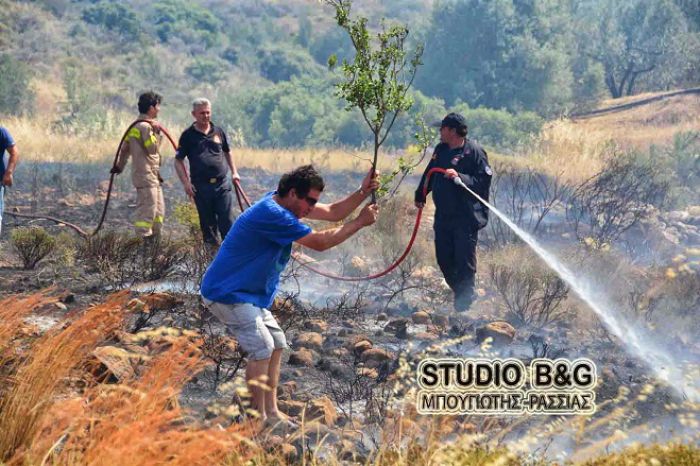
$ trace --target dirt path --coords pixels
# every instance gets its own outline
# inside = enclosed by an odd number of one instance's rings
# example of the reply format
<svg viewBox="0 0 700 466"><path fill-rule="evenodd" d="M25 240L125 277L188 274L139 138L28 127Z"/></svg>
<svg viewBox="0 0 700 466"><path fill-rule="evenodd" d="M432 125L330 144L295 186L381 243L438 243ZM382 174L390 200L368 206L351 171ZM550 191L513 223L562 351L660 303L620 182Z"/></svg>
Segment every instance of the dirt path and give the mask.
<svg viewBox="0 0 700 466"><path fill-rule="evenodd" d="M653 102L680 95L693 94L700 94L700 87L693 88L675 91L655 96L624 104L604 108L582 113L573 114L569 117L574 120L577 119L583 119L594 116L621 111L640 106Z"/></svg>

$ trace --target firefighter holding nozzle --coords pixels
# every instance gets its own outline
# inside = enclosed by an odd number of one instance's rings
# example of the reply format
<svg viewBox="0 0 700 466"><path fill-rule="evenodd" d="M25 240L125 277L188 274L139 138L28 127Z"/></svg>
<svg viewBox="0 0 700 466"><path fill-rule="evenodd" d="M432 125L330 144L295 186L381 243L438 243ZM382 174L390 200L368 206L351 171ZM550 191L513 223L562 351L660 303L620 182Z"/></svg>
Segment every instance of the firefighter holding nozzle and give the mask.
<svg viewBox="0 0 700 466"><path fill-rule="evenodd" d="M441 121L434 125L440 127L440 140L415 192L415 206L422 209L426 201L423 192L428 172L432 168L441 168L446 170L444 177L437 174L430 177L426 192L432 192L435 209L434 229L435 237L435 250L438 264L447 283L454 293L454 309L459 312L467 311L473 302L477 264L476 251L479 230L486 226L488 219L488 208L470 193L454 183L454 178L458 178L470 189L487 201L493 173L485 150L476 142L467 138L468 130L466 119L459 113L450 113Z"/></svg>

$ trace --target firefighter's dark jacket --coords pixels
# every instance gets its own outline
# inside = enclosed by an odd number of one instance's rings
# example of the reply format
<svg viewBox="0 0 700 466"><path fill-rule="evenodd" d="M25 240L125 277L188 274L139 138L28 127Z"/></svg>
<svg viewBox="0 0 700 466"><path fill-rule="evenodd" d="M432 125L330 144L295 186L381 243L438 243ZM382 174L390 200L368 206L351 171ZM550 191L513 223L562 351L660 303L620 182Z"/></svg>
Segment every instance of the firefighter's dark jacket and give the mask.
<svg viewBox="0 0 700 466"><path fill-rule="evenodd" d="M424 202L423 189L428 171L432 168L437 167L447 169L451 168L456 170L464 184L488 202L492 173L485 150L476 142L467 139L463 147L452 149L445 143L438 144L415 192L415 202ZM436 225L447 220L463 220L476 229L480 229L486 226L488 219L488 208L479 201L471 194L440 173L434 173L431 177L427 192L432 192L436 208L435 219Z"/></svg>

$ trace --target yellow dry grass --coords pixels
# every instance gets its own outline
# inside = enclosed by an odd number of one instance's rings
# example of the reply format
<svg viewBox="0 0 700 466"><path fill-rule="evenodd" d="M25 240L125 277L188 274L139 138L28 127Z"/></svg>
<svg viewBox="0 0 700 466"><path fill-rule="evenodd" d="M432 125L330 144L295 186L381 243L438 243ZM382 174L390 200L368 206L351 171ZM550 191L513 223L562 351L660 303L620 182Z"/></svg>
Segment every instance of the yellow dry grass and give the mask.
<svg viewBox="0 0 700 466"><path fill-rule="evenodd" d="M614 140L621 148L639 149L643 150L654 144L664 144L669 142L676 133L686 131L700 131L700 94L689 94L669 97L659 101L652 102L631 108L577 120L573 124L588 134L590 138L601 141ZM655 96L651 94L637 97L624 102L610 102L617 105Z"/></svg>
<svg viewBox="0 0 700 466"><path fill-rule="evenodd" d="M123 308L128 293L120 293L113 296L104 303L90 309L63 330L50 331L36 342L31 349L27 358L17 369L10 379L3 380L4 390L0 405L0 460L7 460L14 456L17 452L29 447L48 408L68 375L90 352L98 343L114 332L121 324L125 315ZM12 306L21 306L21 300Z"/></svg>
<svg viewBox="0 0 700 466"><path fill-rule="evenodd" d="M251 448L256 449L248 438L251 434L247 426L241 424L228 428L198 428L194 423L190 424L177 400L184 385L203 365L200 352L192 343L182 338L152 361L149 368L140 378L116 385L99 384L89 389L81 396L57 402L45 420L24 459L35 462L48 460L54 465L97 464L144 466L166 462L175 465L202 465L219 464L233 453L240 462Z"/></svg>
<svg viewBox="0 0 700 466"><path fill-rule="evenodd" d="M659 101L628 109L576 120L566 119L555 120L546 124L539 136L523 147L519 156L506 158L510 165L525 166L567 182L579 183L591 177L603 169L606 157L610 155L612 146L621 150L635 150L646 151L652 145L668 145L677 133L688 131L700 131L700 95L691 94L675 96ZM647 94L638 97L625 99L627 102L610 102L616 105L643 98L651 97L657 94Z"/></svg>
<svg viewBox="0 0 700 466"><path fill-rule="evenodd" d="M700 131L700 94L674 96L633 108L576 120L566 119L554 120L545 125L541 134L523 146L517 156L507 156L491 152L490 159L495 166L528 167L545 174L573 183L584 181L601 170L613 144L623 150L633 149L646 150L651 144L663 145L671 142L675 134L685 131ZM3 125L9 128L17 141L23 160L51 162L96 163L110 166L122 132L135 116L121 113L108 113L108 131L91 131L92 137L69 134L53 128L51 117L25 118L11 117L3 119ZM352 150L328 148L280 149L259 149L242 147L233 150L236 163L242 169L261 169L275 173L281 173L303 164L312 163L323 173L343 171L363 172L369 168L372 150ZM380 158L380 171L387 173L395 167L398 154L385 151ZM602 107L620 104L653 96L658 94L645 94L609 102ZM176 140L182 129L165 121L165 125ZM173 151L167 140L162 147L170 164Z"/></svg>

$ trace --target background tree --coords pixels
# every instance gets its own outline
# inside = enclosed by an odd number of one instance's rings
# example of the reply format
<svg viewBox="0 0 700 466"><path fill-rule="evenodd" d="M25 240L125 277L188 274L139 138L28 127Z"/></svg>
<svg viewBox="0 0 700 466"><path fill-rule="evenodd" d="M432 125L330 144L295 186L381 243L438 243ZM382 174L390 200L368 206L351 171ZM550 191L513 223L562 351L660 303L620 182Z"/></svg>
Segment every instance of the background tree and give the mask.
<svg viewBox="0 0 700 466"><path fill-rule="evenodd" d="M34 98L34 94L29 84L31 77L31 72L28 66L24 63L6 54L0 54L0 96L0 113L19 115L30 112L33 106Z"/></svg>
<svg viewBox="0 0 700 466"><path fill-rule="evenodd" d="M374 144L373 168L376 168L379 149L386 139L399 114L411 108L412 98L407 94L412 84L424 49L420 44L409 58L406 48L406 41L409 31L405 25L396 25L388 26L382 19L381 28L373 41L367 26L367 18L350 19L351 2L346 0L326 0L326 3L334 7L337 24L348 33L356 53L352 62L343 59L342 66L343 80L337 86L338 94L348 102L347 109L358 108L373 134ZM335 65L335 58L331 57L328 62L331 67Z"/></svg>
<svg viewBox="0 0 700 466"><path fill-rule="evenodd" d="M580 4L577 28L580 43L584 52L603 66L606 86L611 96L615 98L633 94L640 78L655 79L665 84L663 87L668 87L680 76L684 75L693 62L697 62L697 37L692 32L682 10L672 0L632 0L624 2L613 0L595 0Z"/></svg>
<svg viewBox="0 0 700 466"><path fill-rule="evenodd" d="M449 107L462 100L472 107L506 108L512 111L534 110L544 114L555 113L569 106L573 97L574 78L571 65L573 42L569 2L546 0L439 0L434 4L432 18L426 33L425 71L417 78L416 87L429 96L442 97Z"/></svg>

